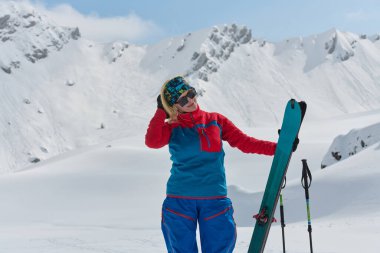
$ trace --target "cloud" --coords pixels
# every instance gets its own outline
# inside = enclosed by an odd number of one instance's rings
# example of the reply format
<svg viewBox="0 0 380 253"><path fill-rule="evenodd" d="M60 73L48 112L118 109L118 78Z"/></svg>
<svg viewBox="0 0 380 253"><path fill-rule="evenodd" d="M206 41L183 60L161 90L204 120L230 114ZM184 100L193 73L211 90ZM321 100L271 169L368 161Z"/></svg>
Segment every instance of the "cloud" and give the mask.
<svg viewBox="0 0 380 253"><path fill-rule="evenodd" d="M83 38L99 42L108 42L118 40L124 40L136 43L145 42L155 37L159 37L162 33L161 28L151 21L144 20L134 13L131 13L126 16L104 17L100 17L95 13L87 15L81 13L68 4L61 4L52 8L47 8L41 2L33 4L37 9L56 23L57 25L71 27L78 27Z"/></svg>
<svg viewBox="0 0 380 253"><path fill-rule="evenodd" d="M379 19L379 12L373 10L371 11L358 10L354 11L345 13L345 18L350 21L374 21Z"/></svg>
<svg viewBox="0 0 380 253"><path fill-rule="evenodd" d="M351 20L367 20L369 18L367 14L364 11L360 10L356 10L358 11L349 12L345 14L346 19Z"/></svg>

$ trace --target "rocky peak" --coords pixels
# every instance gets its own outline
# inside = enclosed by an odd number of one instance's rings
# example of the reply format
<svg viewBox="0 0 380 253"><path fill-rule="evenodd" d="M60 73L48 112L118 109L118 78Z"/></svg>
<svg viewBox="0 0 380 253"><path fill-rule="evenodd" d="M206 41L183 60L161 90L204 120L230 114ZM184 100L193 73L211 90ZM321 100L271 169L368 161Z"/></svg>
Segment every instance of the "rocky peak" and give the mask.
<svg viewBox="0 0 380 253"><path fill-rule="evenodd" d="M113 63L117 61L118 59L122 57L126 50L129 46L129 43L122 41L115 41L117 42L109 43L109 44L105 46L104 51L106 57L109 63Z"/></svg>
<svg viewBox="0 0 380 253"><path fill-rule="evenodd" d="M26 3L4 2L0 4L0 49L2 53L0 56L0 68L6 73L10 74L12 70L20 67L25 60L34 63L48 56L51 51L59 51L71 40L76 40L80 38L80 33L78 28L74 28L60 27L55 25L46 17L38 13L33 7Z"/></svg>
<svg viewBox="0 0 380 253"><path fill-rule="evenodd" d="M332 55L337 59L341 61L345 61L349 59L350 57L354 56L354 49L356 48L357 40L358 38L352 34L340 32L339 30L334 29L329 31L329 38L325 43L324 48L327 54Z"/></svg>
<svg viewBox="0 0 380 253"><path fill-rule="evenodd" d="M208 37L201 47L200 52L194 52L191 61L193 62L193 66L189 74L194 74L192 73L198 72L198 77L203 80L208 81L208 75L212 73L217 71L220 66L222 62L228 60L234 50L242 44L246 44L252 40L252 34L251 30L244 26L240 26L233 24L228 26L226 25L221 27L215 26L211 31Z"/></svg>

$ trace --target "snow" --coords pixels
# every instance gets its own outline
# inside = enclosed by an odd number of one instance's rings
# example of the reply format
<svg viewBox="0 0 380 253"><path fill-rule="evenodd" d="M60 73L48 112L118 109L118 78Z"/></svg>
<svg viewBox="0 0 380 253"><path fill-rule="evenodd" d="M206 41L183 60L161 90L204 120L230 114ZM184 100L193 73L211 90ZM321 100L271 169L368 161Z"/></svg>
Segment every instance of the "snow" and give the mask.
<svg viewBox="0 0 380 253"><path fill-rule="evenodd" d="M307 159L313 174L313 181L310 190L314 246L315 252L377 252L380 245L378 240L380 228L379 166L380 66L380 35L364 36L332 29L312 36L293 38L275 43L256 39L249 28L236 25L220 25L168 39L153 45L134 45L128 42L97 43L79 37L80 31L73 28L59 27L28 4L20 2L0 2L0 38L10 37L0 41L0 174L0 252L14 253L103 252L165 252L164 241L160 231L161 204L165 196L165 187L171 165L167 148L152 150L144 146L144 136L149 119L154 113L157 94L163 81L174 75L185 74L202 95L198 99L203 110L221 112L248 134L258 138L276 141L286 102L290 98L307 101L308 109L300 134L300 144L290 163L284 192L287 252L309 252L304 192L300 184L301 159ZM253 214L257 214L271 163L271 157L244 154L225 143L226 158L225 162L229 195L234 204L238 235L235 252L246 252L254 226ZM282 252L280 224L273 224L265 252ZM348 156L370 133L372 139L365 141L366 146L354 155ZM332 151L340 152L342 159L336 162L328 158ZM38 57L32 61L26 55L35 52ZM321 171L321 164L329 166Z"/></svg>
<svg viewBox="0 0 380 253"><path fill-rule="evenodd" d="M379 123L360 129L354 129L345 135L340 135L335 138L324 158L322 161L322 168L326 167L337 162L355 154L363 150L376 143L380 142L380 123Z"/></svg>
<svg viewBox="0 0 380 253"><path fill-rule="evenodd" d="M166 181L169 175L170 161L167 149L151 150L144 147L144 135L139 135L72 151L11 174L1 175L0 180L0 200L3 204L0 220L0 232L1 236L0 251L5 252L112 252L165 252L164 241L160 232L160 208L165 195ZM355 126L364 126L379 118L379 111L370 114L350 115L341 118L315 122L306 120L300 134L301 143L290 164L284 196L288 252L307 252L308 244L305 201L303 189L300 184L301 168L301 159L306 157L313 174L313 180L310 190L314 246L316 252L357 252L358 247L364 247L365 252L376 252L379 245L378 238L380 215L380 198L378 194L380 175L377 163L380 149L380 142L359 153L323 170L319 169L321 158L330 144L331 136ZM235 252L246 252L254 225L252 215L258 211L270 166L271 158L244 154L225 145L227 178L229 187L229 195L235 206L235 219L238 225L238 239ZM266 248L267 252L281 252L281 229L279 224L273 224ZM256 137L276 139L275 129L259 128L243 129ZM334 131L319 130L328 123L337 127Z"/></svg>
<svg viewBox="0 0 380 253"><path fill-rule="evenodd" d="M272 43L256 39L249 28L234 24L217 26L168 39L149 46L134 45L123 40L110 43L99 43L81 38L77 29L57 26L46 16L42 15L29 4L10 2L1 2L1 26L0 33L10 39L0 43L0 63L3 68L0 72L0 109L1 129L4 134L0 135L0 173L11 172L29 165L32 161L45 160L68 151L124 137L143 132L147 122L154 111L154 105L162 83L170 77L180 74L187 75L192 85L200 91L203 110L220 112L242 127L269 127L279 123L282 116L282 106L291 98L308 101L309 107L308 115L312 118L320 119L377 109L380 104L380 54L379 41L375 35L366 37L332 29L323 33L303 38L296 38L277 43ZM343 62L339 57L346 52L354 52L353 56ZM36 24L26 28L29 19ZM335 50L329 50L333 41Z"/></svg>

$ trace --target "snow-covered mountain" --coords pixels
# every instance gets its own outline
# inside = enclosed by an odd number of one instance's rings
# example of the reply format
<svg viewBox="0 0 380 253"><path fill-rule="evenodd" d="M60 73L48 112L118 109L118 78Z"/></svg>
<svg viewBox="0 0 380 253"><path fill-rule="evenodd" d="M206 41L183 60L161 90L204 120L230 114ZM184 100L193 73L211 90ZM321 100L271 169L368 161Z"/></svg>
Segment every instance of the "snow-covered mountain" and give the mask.
<svg viewBox="0 0 380 253"><path fill-rule="evenodd" d="M52 25L46 17L43 17L31 6L24 4L1 2L0 5L0 42L1 40L0 68L6 73L10 74L13 69L20 68L25 61L35 63L39 60L46 58L51 51L59 51L71 40L76 40L80 38L80 33L78 28L74 28L60 27Z"/></svg>
<svg viewBox="0 0 380 253"><path fill-rule="evenodd" d="M230 58L236 48L240 46L254 41L251 30L244 26L240 27L233 23L231 26L218 26L193 33L188 33L187 35L174 38L170 38L147 48L147 57L144 58L141 64L143 68L149 69L155 72L160 71L168 71L168 77L180 73L186 76L191 76L208 82L210 74L217 72L222 65Z"/></svg>
<svg viewBox="0 0 380 253"><path fill-rule="evenodd" d="M290 162L284 194L287 248L289 252L306 252L308 248L304 192L300 184L301 160L307 158L314 179L309 191L315 252L379 252L378 232L380 228L379 166L380 64L380 36L348 33L333 29L320 34L272 43L255 37L254 30L240 25L221 25L168 39L152 45L137 45L124 41L101 44L81 37L79 29L60 27L29 4L9 1L0 3L0 174L0 201L2 205L0 216L0 252L18 253L23 252L75 253L98 252L165 252L164 240L159 230L161 206L170 169L170 159L167 149L155 150L145 148L143 140L147 124L155 109L158 91L164 80L177 74L185 74L201 94L199 101L202 108L223 113L248 134L260 138L275 141L286 101L291 97L308 102L308 110L300 134L300 143ZM251 216L258 211L272 157L247 155L224 144L226 155L226 174L230 197L234 204L238 235L235 252L247 252L254 222ZM269 252L282 252L280 224L273 224L266 247ZM328 169L320 170L321 161Z"/></svg>
<svg viewBox="0 0 380 253"><path fill-rule="evenodd" d="M322 161L321 168L324 168L345 159L358 153L366 149L372 145L376 144L380 142L380 122L360 129L353 129L348 133L344 135L340 135L335 138L324 158Z"/></svg>
<svg viewBox="0 0 380 253"><path fill-rule="evenodd" d="M324 33L306 37L295 38L276 43L269 42L255 38L254 31L244 26L233 25L221 25L168 39L152 45L135 45L124 41L102 44L81 38L79 29L58 26L28 3L6 1L0 4L0 116L0 171L11 171L73 149L144 132L148 121L155 109L155 100L161 85L166 79L178 74L185 74L201 95L199 101L203 109L223 113L240 127L264 126L279 126L285 103L290 98L307 101L309 106L307 119L321 119L349 113L373 110L380 107L380 35L359 35L332 29Z"/></svg>

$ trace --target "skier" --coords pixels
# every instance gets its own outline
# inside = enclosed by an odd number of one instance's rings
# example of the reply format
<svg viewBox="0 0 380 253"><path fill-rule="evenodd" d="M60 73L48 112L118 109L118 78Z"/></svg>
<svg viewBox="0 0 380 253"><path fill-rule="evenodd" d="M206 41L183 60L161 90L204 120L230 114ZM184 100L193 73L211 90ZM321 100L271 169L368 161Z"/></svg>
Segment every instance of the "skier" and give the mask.
<svg viewBox="0 0 380 253"><path fill-rule="evenodd" d="M203 252L212 253L229 253L234 250L236 239L236 225L233 218L233 209L231 200L227 196L227 190L224 163L224 152L222 146L222 141L227 141L232 147L236 147L245 153L253 153L273 156L276 148L276 143L256 139L245 134L224 116L218 113L202 111L198 105L196 97L196 90L180 75L165 82L157 99L157 109L149 125L145 138L145 142L148 147L158 149L168 144L172 162L171 175L167 183L166 198L163 203L161 226L168 252L173 253L198 252L196 240L196 230L199 223L201 247Z"/></svg>

